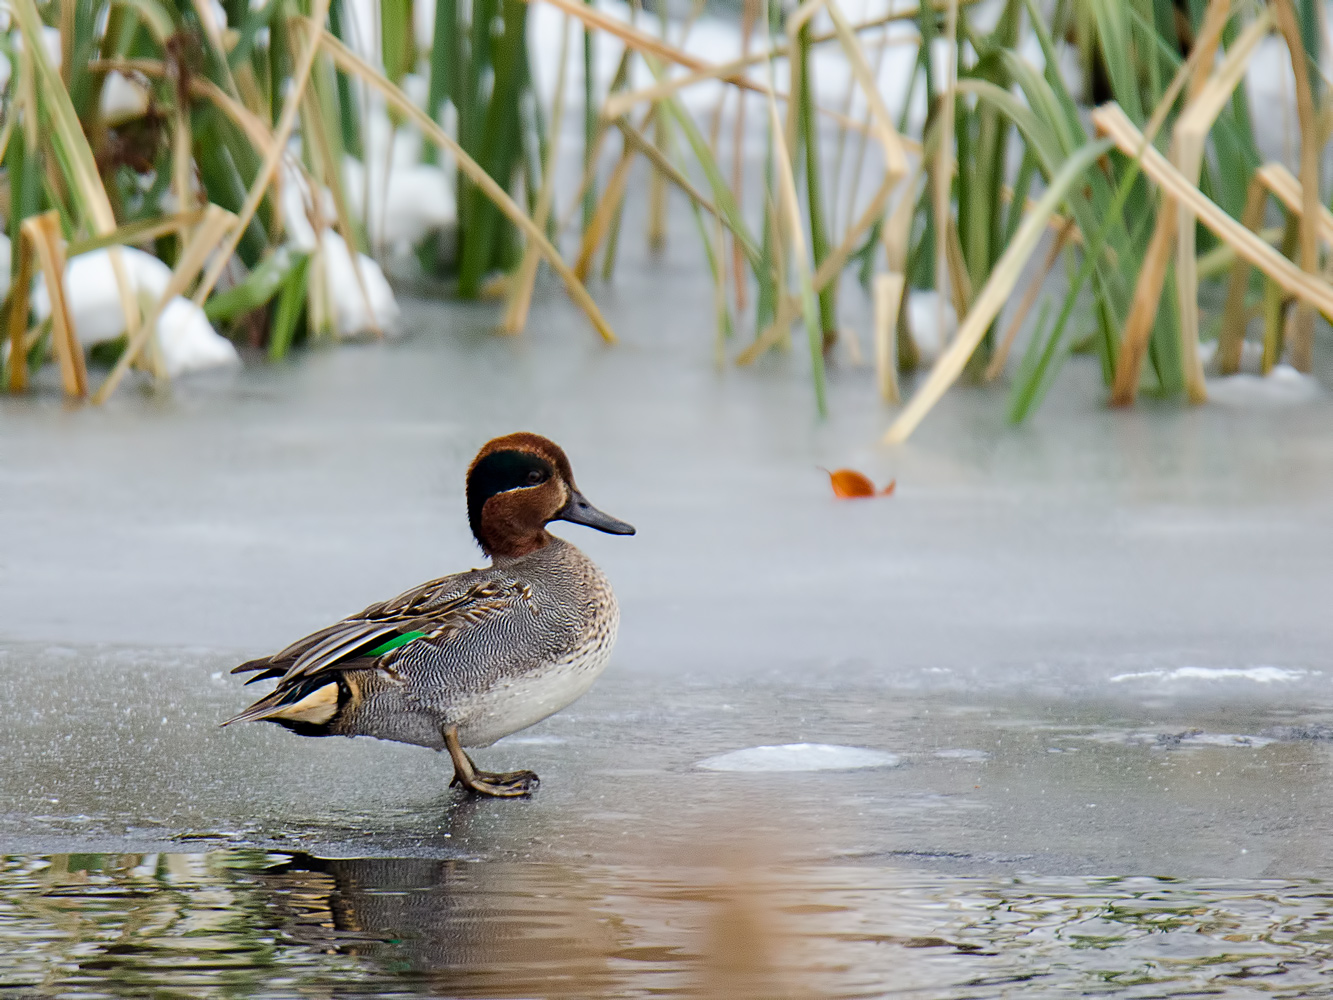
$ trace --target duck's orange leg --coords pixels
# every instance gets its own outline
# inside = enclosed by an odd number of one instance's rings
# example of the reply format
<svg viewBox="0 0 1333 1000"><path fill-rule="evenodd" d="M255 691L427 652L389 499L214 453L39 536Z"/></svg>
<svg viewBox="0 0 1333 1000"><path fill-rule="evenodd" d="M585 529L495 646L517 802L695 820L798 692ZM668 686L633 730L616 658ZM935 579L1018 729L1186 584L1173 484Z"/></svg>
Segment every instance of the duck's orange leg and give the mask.
<svg viewBox="0 0 1333 1000"><path fill-rule="evenodd" d="M460 786L473 793L499 797L519 797L532 794L539 785L538 774L529 770L497 773L480 771L463 749L459 741L456 726L449 726L441 731L456 772L449 787Z"/></svg>

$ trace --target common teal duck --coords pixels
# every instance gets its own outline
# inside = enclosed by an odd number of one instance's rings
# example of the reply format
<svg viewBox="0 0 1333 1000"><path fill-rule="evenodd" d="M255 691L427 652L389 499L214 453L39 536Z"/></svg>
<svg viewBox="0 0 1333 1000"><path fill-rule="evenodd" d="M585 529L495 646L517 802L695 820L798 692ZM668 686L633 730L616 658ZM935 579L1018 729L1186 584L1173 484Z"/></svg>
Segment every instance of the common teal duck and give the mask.
<svg viewBox="0 0 1333 1000"><path fill-rule="evenodd" d="M268 720L305 736L367 736L449 751L455 770L452 784L480 794L507 797L529 794L539 782L533 771L494 773L478 770L463 748L488 746L557 712L585 693L607 664L618 629L619 609L609 583L595 564L577 548L545 530L550 521L565 520L613 534L633 535L635 528L594 508L577 489L568 457L554 442L533 433L516 433L488 441L467 470L467 502L470 527L491 566L435 579L303 638L275 654L241 664L232 673L258 672L249 682L278 677L277 688L223 725L250 720Z"/></svg>

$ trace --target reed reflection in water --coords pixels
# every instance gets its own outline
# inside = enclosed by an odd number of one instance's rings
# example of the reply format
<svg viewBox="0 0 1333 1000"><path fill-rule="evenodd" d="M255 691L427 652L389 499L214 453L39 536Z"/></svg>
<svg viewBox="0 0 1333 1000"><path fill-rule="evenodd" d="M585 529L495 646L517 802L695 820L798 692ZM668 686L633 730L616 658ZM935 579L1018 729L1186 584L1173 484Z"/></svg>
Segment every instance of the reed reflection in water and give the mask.
<svg viewBox="0 0 1333 1000"><path fill-rule="evenodd" d="M332 858L238 850L206 854L74 855L5 858L0 878L0 996L128 996L255 997L442 996L463 998L672 996L780 1000L893 996L956 998L1065 995L1160 997L1195 995L1333 996L1333 897L1315 882L957 876L870 866L778 867L766 873L725 867L660 869L427 858Z"/></svg>

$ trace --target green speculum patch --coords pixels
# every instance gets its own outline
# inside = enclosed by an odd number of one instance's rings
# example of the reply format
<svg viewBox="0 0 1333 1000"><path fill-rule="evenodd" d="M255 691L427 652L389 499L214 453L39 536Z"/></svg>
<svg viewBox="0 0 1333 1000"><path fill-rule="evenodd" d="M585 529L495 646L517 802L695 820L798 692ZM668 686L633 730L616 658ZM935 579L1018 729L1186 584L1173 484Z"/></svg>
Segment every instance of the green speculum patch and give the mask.
<svg viewBox="0 0 1333 1000"><path fill-rule="evenodd" d="M410 631L390 639L364 654L373 657L378 657L394 649L398 648L424 636L426 633L419 631Z"/></svg>

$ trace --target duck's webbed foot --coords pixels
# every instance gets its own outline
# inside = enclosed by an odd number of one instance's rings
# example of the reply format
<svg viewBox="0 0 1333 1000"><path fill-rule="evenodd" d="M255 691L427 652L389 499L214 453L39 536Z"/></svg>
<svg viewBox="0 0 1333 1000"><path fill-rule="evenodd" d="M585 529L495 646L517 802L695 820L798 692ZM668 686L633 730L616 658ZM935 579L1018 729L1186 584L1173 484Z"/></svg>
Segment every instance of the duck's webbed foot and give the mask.
<svg viewBox="0 0 1333 1000"><path fill-rule="evenodd" d="M458 739L457 726L450 726L443 731L445 743L456 770L449 787L462 787L473 793L501 797L518 797L532 794L539 785L538 775L529 769L509 772L487 772L478 769L463 749Z"/></svg>

